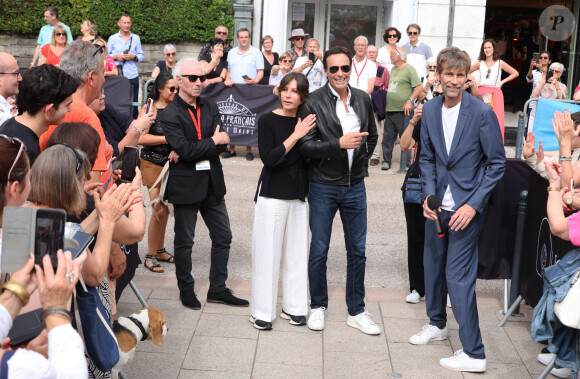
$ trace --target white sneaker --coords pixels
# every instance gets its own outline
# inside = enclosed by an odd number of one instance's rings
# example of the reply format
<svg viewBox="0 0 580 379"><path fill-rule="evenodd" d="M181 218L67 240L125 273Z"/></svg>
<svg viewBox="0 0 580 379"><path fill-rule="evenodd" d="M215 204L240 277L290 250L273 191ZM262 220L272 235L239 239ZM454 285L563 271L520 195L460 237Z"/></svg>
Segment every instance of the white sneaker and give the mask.
<svg viewBox="0 0 580 379"><path fill-rule="evenodd" d="M452 308L451 302L450 299L449 294L447 294L447 307Z"/></svg>
<svg viewBox="0 0 580 379"><path fill-rule="evenodd" d="M423 299L416 290L412 290L412 292L408 295L406 296L405 301L408 303L414 303L414 304L418 303Z"/></svg>
<svg viewBox="0 0 580 379"><path fill-rule="evenodd" d="M366 334L373 335L377 335L381 333L380 327L374 323L370 317L370 314L366 311L365 311L355 316L350 316L349 314L347 321L347 325L360 330L361 331Z"/></svg>
<svg viewBox="0 0 580 379"><path fill-rule="evenodd" d="M444 358L440 359L440 366L456 371L473 372L484 372L486 369L486 359L478 359L472 358L465 354L462 349L455 352L454 355L448 358Z"/></svg>
<svg viewBox="0 0 580 379"><path fill-rule="evenodd" d="M324 307L319 307L321 308L317 308L311 309L310 315L308 319L307 325L309 329L317 331L319 331L323 330L325 325L324 320L324 311L327 309Z"/></svg>
<svg viewBox="0 0 580 379"><path fill-rule="evenodd" d="M547 365L554 359L555 355L556 354L550 353L542 353L538 354L537 358L539 362L545 365Z"/></svg>
<svg viewBox="0 0 580 379"><path fill-rule="evenodd" d="M573 378L574 374L574 372L568 368L560 367L562 368L554 368L551 370L551 374L557 377L562 378L568 379L569 378Z"/></svg>
<svg viewBox="0 0 580 379"><path fill-rule="evenodd" d="M445 327L444 329L440 329L436 326L428 324L423 326L422 331L412 336L409 341L411 344L418 345L423 345L427 344L432 341L436 341L445 340L448 338L448 329Z"/></svg>

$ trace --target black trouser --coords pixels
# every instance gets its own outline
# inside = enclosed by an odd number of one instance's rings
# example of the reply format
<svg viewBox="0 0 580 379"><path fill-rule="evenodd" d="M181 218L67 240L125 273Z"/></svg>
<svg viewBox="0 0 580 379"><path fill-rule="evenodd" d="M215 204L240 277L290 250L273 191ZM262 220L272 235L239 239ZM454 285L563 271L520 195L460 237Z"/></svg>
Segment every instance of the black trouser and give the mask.
<svg viewBox="0 0 580 379"><path fill-rule="evenodd" d="M425 230L425 219L422 206L418 204L409 204L405 203L404 206L407 230L408 252L408 267L410 287L410 291L416 290L421 297L425 296L424 268L423 261Z"/></svg>
<svg viewBox="0 0 580 379"><path fill-rule="evenodd" d="M224 198L217 199L210 186L206 199L200 203L185 205L174 204L175 231L174 246L176 273L179 290L194 290L194 280L191 274L192 268L192 250L198 211L199 211L209 231L212 242L211 255L211 263L209 277L210 284L209 292L222 292L226 287L225 283L227 279L227 265L232 237L227 209Z"/></svg>

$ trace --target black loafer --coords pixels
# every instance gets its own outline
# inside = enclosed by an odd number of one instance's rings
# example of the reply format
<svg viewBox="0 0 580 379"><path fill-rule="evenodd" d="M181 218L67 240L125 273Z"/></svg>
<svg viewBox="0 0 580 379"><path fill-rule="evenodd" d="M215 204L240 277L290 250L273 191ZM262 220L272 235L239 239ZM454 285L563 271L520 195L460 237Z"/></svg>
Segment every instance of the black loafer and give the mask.
<svg viewBox="0 0 580 379"><path fill-rule="evenodd" d="M282 318L286 320L288 320L291 325L299 326L306 325L307 321L305 316L297 316L291 315L282 310L280 316Z"/></svg>
<svg viewBox="0 0 580 379"><path fill-rule="evenodd" d="M232 152L229 150L225 151L222 155L222 158L226 159L231 157L235 157L236 155L236 151Z"/></svg>
<svg viewBox="0 0 580 379"><path fill-rule="evenodd" d="M207 303L219 303L228 305L233 306L244 307L248 307L249 303L248 301L234 296L231 290L226 288L224 291L216 293L217 292L208 292L207 297Z"/></svg>
<svg viewBox="0 0 580 379"><path fill-rule="evenodd" d="M251 161L255 158L254 157L253 153L250 152L246 154L246 160Z"/></svg>
<svg viewBox="0 0 580 379"><path fill-rule="evenodd" d="M193 290L186 290L184 291L180 291L180 299L182 303L182 305L188 308L192 309L197 310L201 309L201 304L197 298Z"/></svg>
<svg viewBox="0 0 580 379"><path fill-rule="evenodd" d="M267 322L262 320L256 319L252 316L251 315L249 321L253 324L256 329L261 330L271 330L272 328L272 324L271 322Z"/></svg>

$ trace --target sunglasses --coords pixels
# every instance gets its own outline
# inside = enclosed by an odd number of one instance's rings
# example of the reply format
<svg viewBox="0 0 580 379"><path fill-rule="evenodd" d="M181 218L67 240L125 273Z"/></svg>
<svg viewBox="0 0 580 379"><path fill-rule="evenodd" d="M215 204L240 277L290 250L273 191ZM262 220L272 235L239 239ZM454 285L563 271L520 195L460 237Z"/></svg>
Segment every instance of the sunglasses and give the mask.
<svg viewBox="0 0 580 379"><path fill-rule="evenodd" d="M199 79L202 84L206 79L206 75L181 75L182 78L188 78L189 82L194 83Z"/></svg>
<svg viewBox="0 0 580 379"><path fill-rule="evenodd" d="M171 57L176 56L176 52L170 52L172 53L167 53L164 55L169 56L173 56Z"/></svg>
<svg viewBox="0 0 580 379"><path fill-rule="evenodd" d="M72 150L76 158L76 168L75 172L78 173L81 166L84 161L84 160L79 154L76 149L69 145L65 143L57 143L52 146L62 145Z"/></svg>
<svg viewBox="0 0 580 379"><path fill-rule="evenodd" d="M169 87L164 87L167 89L172 93L176 92L177 91L177 87L176 86L173 86Z"/></svg>
<svg viewBox="0 0 580 379"><path fill-rule="evenodd" d="M558 70L549 70L553 73L555 74L559 74L562 72Z"/></svg>
<svg viewBox="0 0 580 379"><path fill-rule="evenodd" d="M344 65L342 66L332 66L328 68L328 70L331 74L335 74L337 73L339 69L344 73L349 73L351 69L351 66L349 65Z"/></svg>
<svg viewBox="0 0 580 379"><path fill-rule="evenodd" d="M8 72L0 72L0 75L16 75L17 78L22 75L21 74L20 71L15 71L17 72L6 73Z"/></svg>
<svg viewBox="0 0 580 379"><path fill-rule="evenodd" d="M227 32L219 31L214 34L224 35L226 35L229 33Z"/></svg>
<svg viewBox="0 0 580 379"><path fill-rule="evenodd" d="M408 35L417 35L420 33L418 32L408 32Z"/></svg>
<svg viewBox="0 0 580 379"><path fill-rule="evenodd" d="M488 69L486 76L486 79L489 79L491 73L491 69Z"/></svg>
<svg viewBox="0 0 580 379"><path fill-rule="evenodd" d="M98 44L94 44L92 45L96 47L96 48L95 52L91 55L94 56L98 53L101 54L104 52L104 49L102 45Z"/></svg>
<svg viewBox="0 0 580 379"><path fill-rule="evenodd" d="M399 36L396 34L390 34L389 33L388 38L396 38Z"/></svg>
<svg viewBox="0 0 580 379"><path fill-rule="evenodd" d="M66 32L56 32L55 35L57 37L61 37L66 36Z"/></svg>
<svg viewBox="0 0 580 379"><path fill-rule="evenodd" d="M293 40L296 40L301 41L305 40L305 37L294 37Z"/></svg>
<svg viewBox="0 0 580 379"><path fill-rule="evenodd" d="M435 69L438 67L435 65L431 65L427 66L429 69Z"/></svg>
<svg viewBox="0 0 580 379"><path fill-rule="evenodd" d="M280 62L284 63L290 63L293 61L290 59L285 59Z"/></svg>
<svg viewBox="0 0 580 379"><path fill-rule="evenodd" d="M27 150L26 145L19 139L14 137L10 137L6 135L2 134L0 134L0 138L5 139L11 142L12 143L20 143L20 147L16 157L9 171L7 179L9 183L10 181L11 173L19 159L22 153L22 152Z"/></svg>
<svg viewBox="0 0 580 379"><path fill-rule="evenodd" d="M549 60L549 57L547 56L540 56L540 60L541 59Z"/></svg>

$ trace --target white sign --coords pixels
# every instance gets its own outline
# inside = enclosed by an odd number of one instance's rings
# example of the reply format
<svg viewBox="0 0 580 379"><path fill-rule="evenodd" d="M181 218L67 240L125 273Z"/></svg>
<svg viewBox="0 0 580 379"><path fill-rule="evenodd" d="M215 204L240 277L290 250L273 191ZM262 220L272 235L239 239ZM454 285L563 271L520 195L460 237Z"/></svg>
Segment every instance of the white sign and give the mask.
<svg viewBox="0 0 580 379"><path fill-rule="evenodd" d="M299 22L305 22L306 4L304 3L293 3L293 14L292 21Z"/></svg>

